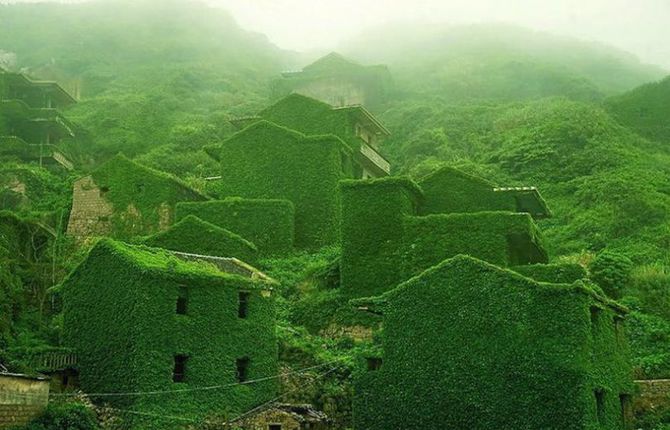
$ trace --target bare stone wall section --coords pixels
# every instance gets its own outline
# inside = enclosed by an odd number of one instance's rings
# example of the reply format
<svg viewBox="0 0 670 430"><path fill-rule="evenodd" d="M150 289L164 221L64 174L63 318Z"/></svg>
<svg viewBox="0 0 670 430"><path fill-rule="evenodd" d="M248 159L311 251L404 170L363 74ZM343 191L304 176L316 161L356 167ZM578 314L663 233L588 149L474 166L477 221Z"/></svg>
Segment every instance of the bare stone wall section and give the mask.
<svg viewBox="0 0 670 430"><path fill-rule="evenodd" d="M48 378L37 378L27 377L23 375L5 374L0 374L0 429L3 429L25 424L42 412L48 403L49 391L49 382Z"/></svg>
<svg viewBox="0 0 670 430"><path fill-rule="evenodd" d="M111 203L106 200L102 194L100 188L96 185L91 176L87 176L75 181L73 189L73 202L67 231L68 235L74 236L78 241L93 236L100 236L108 234L111 230L111 217L113 213L113 209Z"/></svg>
<svg viewBox="0 0 670 430"><path fill-rule="evenodd" d="M639 389L639 392L635 399L634 408L636 412L655 412L670 411L670 379L661 379L659 380L637 380L635 382Z"/></svg>

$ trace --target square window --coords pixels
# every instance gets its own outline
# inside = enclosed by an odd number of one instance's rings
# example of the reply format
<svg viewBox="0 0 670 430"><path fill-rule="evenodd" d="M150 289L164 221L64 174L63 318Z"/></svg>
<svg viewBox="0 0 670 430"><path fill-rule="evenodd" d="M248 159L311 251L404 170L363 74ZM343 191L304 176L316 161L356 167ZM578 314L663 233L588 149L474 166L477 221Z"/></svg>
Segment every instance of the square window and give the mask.
<svg viewBox="0 0 670 430"><path fill-rule="evenodd" d="M376 357L370 357L368 358L367 359L367 365L368 371L376 371L381 369L383 362L382 358Z"/></svg>

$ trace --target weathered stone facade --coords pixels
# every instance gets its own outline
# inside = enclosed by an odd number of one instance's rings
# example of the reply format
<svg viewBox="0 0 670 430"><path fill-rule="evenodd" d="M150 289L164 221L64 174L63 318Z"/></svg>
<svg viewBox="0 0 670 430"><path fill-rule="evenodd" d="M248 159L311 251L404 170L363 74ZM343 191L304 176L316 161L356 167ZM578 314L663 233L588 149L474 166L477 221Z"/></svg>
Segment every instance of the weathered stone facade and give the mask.
<svg viewBox="0 0 670 430"><path fill-rule="evenodd" d="M640 380L634 381L638 387L639 392L634 401L634 409L636 413L652 412L657 413L666 411L670 411L670 379L662 379L658 380Z"/></svg>
<svg viewBox="0 0 670 430"><path fill-rule="evenodd" d="M68 235L74 236L78 240L95 236L103 236L111 231L111 217L113 213L112 205L104 197L104 192L100 189L91 176L87 176L75 181L74 186L72 208L67 231Z"/></svg>
<svg viewBox="0 0 670 430"><path fill-rule="evenodd" d="M4 373L0 373L0 429L8 428L25 424L33 418L41 413L48 403L49 391L49 383L48 378L40 377L31 377L24 375Z"/></svg>

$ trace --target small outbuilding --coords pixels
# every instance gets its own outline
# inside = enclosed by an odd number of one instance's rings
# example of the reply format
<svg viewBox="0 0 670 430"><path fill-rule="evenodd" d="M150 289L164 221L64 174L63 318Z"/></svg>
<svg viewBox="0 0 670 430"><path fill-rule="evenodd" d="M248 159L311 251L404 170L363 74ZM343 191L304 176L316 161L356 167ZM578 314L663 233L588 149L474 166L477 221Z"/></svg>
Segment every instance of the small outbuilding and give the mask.
<svg viewBox="0 0 670 430"><path fill-rule="evenodd" d="M265 408L261 409L235 422L235 425L245 430L325 430L330 428L330 421L325 413L316 409L311 404L273 404Z"/></svg>
<svg viewBox="0 0 670 430"><path fill-rule="evenodd" d="M49 395L49 378L41 376L31 376L22 374L8 373L0 373L0 429L2 429L24 425L42 412L48 403Z"/></svg>

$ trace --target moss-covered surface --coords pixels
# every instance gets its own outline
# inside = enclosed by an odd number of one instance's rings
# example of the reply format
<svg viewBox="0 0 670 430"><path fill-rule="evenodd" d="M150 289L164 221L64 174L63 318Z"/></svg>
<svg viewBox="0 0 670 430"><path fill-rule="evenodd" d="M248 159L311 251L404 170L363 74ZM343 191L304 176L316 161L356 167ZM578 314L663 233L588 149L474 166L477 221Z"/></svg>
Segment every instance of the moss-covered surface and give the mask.
<svg viewBox="0 0 670 430"><path fill-rule="evenodd" d="M402 230L404 216L414 214L422 196L421 190L409 179L398 177L360 181L345 181L341 182L342 206L342 223L341 227L342 243L341 276L342 287L346 294L353 297L367 296L381 293L402 281L402 257L399 250L403 235Z"/></svg>
<svg viewBox="0 0 670 430"><path fill-rule="evenodd" d="M174 207L177 202L186 201L204 201L208 198L187 185L182 181L172 175L140 165L119 154L96 169L91 175L103 198L112 204L113 212L111 220L112 231L109 236L117 238L128 238L138 235L144 235L153 233L159 230L159 225L163 222L171 223L174 218Z"/></svg>
<svg viewBox="0 0 670 430"><path fill-rule="evenodd" d="M201 219L190 214L166 230L144 239L143 243L149 246L194 254L224 257L234 257L248 263L254 263L257 257L257 248L253 243L236 234Z"/></svg>
<svg viewBox="0 0 670 430"><path fill-rule="evenodd" d="M190 215L196 216L203 220L242 236L256 245L261 256L285 255L293 250L295 209L293 204L288 200L228 198L223 200L216 200L204 202L184 202L176 205L176 218L180 220Z"/></svg>
<svg viewBox="0 0 670 430"><path fill-rule="evenodd" d="M444 166L418 180L418 184L423 190L425 198L418 212L423 215L429 214L466 213L485 211L495 211L526 212L535 217L545 217L550 215L546 203L534 188L507 189L503 191L491 182L451 167Z"/></svg>
<svg viewBox="0 0 670 430"><path fill-rule="evenodd" d="M222 179L218 182L220 195L257 199L281 199L291 201L295 207L295 247L315 249L338 242L339 208L338 180L352 176L351 152L341 140L334 136L318 136L310 137L262 120L227 139L217 150L212 150L220 161Z"/></svg>
<svg viewBox="0 0 670 430"><path fill-rule="evenodd" d="M421 217L408 216L403 219L403 236L401 252L405 279L417 274L447 258L460 254L470 255L491 263L504 267L519 265L548 262L540 234L531 217L527 214L504 212L480 212L467 214L430 215Z"/></svg>
<svg viewBox="0 0 670 430"><path fill-rule="evenodd" d="M355 381L354 412L355 428L368 430L462 428L487 430L494 429L623 429L620 394L631 394L632 386L628 348L618 320L623 310L583 284L552 284L540 283L470 257L459 256L442 263L377 298L353 300L353 306L366 306L385 315L382 334L383 362L380 370L368 372L361 370ZM595 392L603 392L603 407L598 415Z"/></svg>
<svg viewBox="0 0 670 430"><path fill-rule="evenodd" d="M81 388L90 393L168 391L164 394L135 396L103 397L91 396L94 401L108 401L117 407L164 415L174 415L196 419L240 413L268 400L275 395L277 381L273 379L246 385L237 384L236 359L249 358L248 380L277 375L277 347L274 328L275 318L273 298L261 293L267 286L241 277L224 274L208 264L182 261L159 249L131 246L105 239L99 242L61 287L64 300L64 329L66 343L78 350ZM172 428L184 422L137 416L137 428ZM174 356L179 354L188 355L184 383L173 383ZM238 318L238 291L249 292L247 318ZM186 288L187 305L185 315L176 314L176 305L182 287ZM208 390L188 390L196 387L225 386Z"/></svg>
<svg viewBox="0 0 670 430"><path fill-rule="evenodd" d="M581 265L572 263L557 263L555 264L534 264L511 267L511 270L540 282L561 283L570 283L587 278L586 270Z"/></svg>

